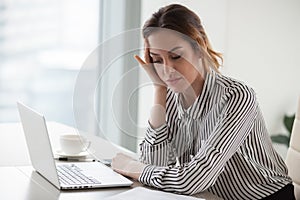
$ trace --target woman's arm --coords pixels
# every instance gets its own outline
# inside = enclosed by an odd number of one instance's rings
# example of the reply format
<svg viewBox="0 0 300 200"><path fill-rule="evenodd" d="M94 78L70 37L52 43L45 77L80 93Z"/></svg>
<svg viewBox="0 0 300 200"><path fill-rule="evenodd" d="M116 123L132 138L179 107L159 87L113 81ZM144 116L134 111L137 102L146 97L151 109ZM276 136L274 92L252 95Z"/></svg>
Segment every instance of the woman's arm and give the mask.
<svg viewBox="0 0 300 200"><path fill-rule="evenodd" d="M158 166L162 166L175 165L176 161L175 155L172 147L171 143L172 136L176 134L177 130L176 121L176 115L171 117L169 115L170 110L175 109L175 98L174 94L168 89L164 102L166 102L166 111L162 120L162 124L157 128L153 126L149 119L149 124L146 130L145 137L140 146L140 160L142 163L154 165ZM150 119L154 117L156 115L150 115Z"/></svg>
<svg viewBox="0 0 300 200"><path fill-rule="evenodd" d="M153 62L150 56L149 47L147 40L145 40L145 51L144 53L145 61L144 61L137 55L134 56L135 58L142 67L146 72L151 80L152 80L154 88L154 104L151 109L149 122L150 122L151 127L155 129L161 126L165 123L166 115L166 105L167 87L165 83L160 79L153 65Z"/></svg>
<svg viewBox="0 0 300 200"><path fill-rule="evenodd" d="M222 117L215 127L214 130L193 159L189 162L178 167L170 166L167 167L163 166L159 167L159 166L148 165L143 168L139 181L145 184L162 189L166 191L187 194L194 194L205 190L209 187L214 184L216 180L223 170L226 163L238 149L245 139L251 132L257 112L257 105L254 93L250 88L235 88L227 94L225 99L228 98L222 113Z"/></svg>
<svg viewBox="0 0 300 200"><path fill-rule="evenodd" d="M153 83L154 89L154 103L150 111L149 125L146 131L145 140L140 144L141 155L140 159L142 163L162 166L168 165L170 160L176 160L173 158L168 159L169 152L172 151L169 144L168 140L169 128L166 122L166 113L167 89L166 85L159 77L154 68L152 60L149 53L149 45L146 39L145 42L145 62L140 57L136 55L135 58L143 68L151 79Z"/></svg>
<svg viewBox="0 0 300 200"><path fill-rule="evenodd" d="M152 128L155 129L159 128L160 127L164 124L166 123L166 104L167 88L163 86L154 86L154 104L151 109L150 114L149 122Z"/></svg>
<svg viewBox="0 0 300 200"><path fill-rule="evenodd" d="M144 141L140 145L141 154L140 159L141 163L123 154L118 154L113 158L112 163L112 168L116 171L126 176L136 179L139 177L143 169L146 164L150 164L160 166L165 166L169 163L168 160L175 160L175 158L171 159L168 159L170 150L168 140L168 128L166 122L166 110L167 92L167 88L165 84L161 80L158 76L153 66L151 59L149 55L149 49L146 41L145 44L145 58L146 62L136 55L135 58L144 69L147 73L150 78L153 82L154 90L154 104L151 110L149 120L149 124Z"/></svg>

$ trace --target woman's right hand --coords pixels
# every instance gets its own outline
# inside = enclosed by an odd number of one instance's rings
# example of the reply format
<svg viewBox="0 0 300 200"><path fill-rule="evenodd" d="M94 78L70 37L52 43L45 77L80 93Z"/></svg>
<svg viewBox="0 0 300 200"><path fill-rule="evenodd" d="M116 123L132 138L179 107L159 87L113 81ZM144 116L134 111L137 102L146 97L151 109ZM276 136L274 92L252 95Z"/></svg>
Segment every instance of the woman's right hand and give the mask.
<svg viewBox="0 0 300 200"><path fill-rule="evenodd" d="M154 86L154 104L151 109L150 115L149 122L152 127L153 128L157 128L161 126L165 123L166 113L166 105L167 87L165 83L161 80L157 73L155 69L149 53L149 46L146 40L145 41L145 61L142 60L139 56L135 55L135 58L144 69L145 70L152 81Z"/></svg>
<svg viewBox="0 0 300 200"><path fill-rule="evenodd" d="M161 87L166 88L166 84L161 80L157 73L151 60L149 50L149 46L146 40L145 42L145 51L144 58L145 56L145 61L138 56L139 55L135 55L134 57L143 68L145 70L149 77L152 81L155 87Z"/></svg>

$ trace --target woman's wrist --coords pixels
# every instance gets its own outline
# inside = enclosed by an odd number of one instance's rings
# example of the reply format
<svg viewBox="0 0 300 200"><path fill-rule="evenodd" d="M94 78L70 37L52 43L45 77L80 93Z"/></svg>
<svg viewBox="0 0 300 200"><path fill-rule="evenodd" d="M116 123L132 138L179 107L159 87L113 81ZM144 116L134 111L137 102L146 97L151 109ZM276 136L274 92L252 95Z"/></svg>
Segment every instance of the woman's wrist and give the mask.
<svg viewBox="0 0 300 200"><path fill-rule="evenodd" d="M111 165L113 170L117 171L119 173L132 178L136 180L138 180L143 170L146 165L138 161L137 161L130 157L124 154L120 153L119 153L112 159L112 163Z"/></svg>
<svg viewBox="0 0 300 200"><path fill-rule="evenodd" d="M154 105L151 109L150 113L150 117L149 122L152 128L155 129L156 129L162 126L165 122L166 111L165 107L161 106L163 105L158 104Z"/></svg>
<svg viewBox="0 0 300 200"><path fill-rule="evenodd" d="M165 108L166 107L166 103L167 89L165 86L157 85L154 88L154 105L160 105Z"/></svg>
<svg viewBox="0 0 300 200"><path fill-rule="evenodd" d="M156 92L160 92L167 93L167 87L165 85L155 84L154 85L154 91Z"/></svg>
<svg viewBox="0 0 300 200"><path fill-rule="evenodd" d="M164 86L155 85L154 90L154 104L150 112L150 117L149 122L154 129L159 127L163 124L165 123L166 109L166 104L167 88Z"/></svg>

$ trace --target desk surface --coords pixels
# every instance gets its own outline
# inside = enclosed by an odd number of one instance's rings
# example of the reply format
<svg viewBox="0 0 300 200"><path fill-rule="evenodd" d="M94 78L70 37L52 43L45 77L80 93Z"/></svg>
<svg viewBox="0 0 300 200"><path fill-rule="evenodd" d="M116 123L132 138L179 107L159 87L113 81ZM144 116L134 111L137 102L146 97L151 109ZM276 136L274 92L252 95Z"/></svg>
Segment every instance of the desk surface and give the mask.
<svg viewBox="0 0 300 200"><path fill-rule="evenodd" d="M18 166L31 165L31 164L21 123L0 123L0 166ZM89 134L86 134L87 138L92 141L91 146L91 151L95 153L95 157L103 159L109 159L116 155L116 153L121 152L128 154L129 156L136 157L134 153L117 146L97 136ZM47 126L52 147L54 152L59 149L59 135L66 133L77 133L77 130L75 128L68 126L55 122L47 122Z"/></svg>
<svg viewBox="0 0 300 200"><path fill-rule="evenodd" d="M0 154L1 158L0 169L0 199L21 200L32 200L36 199L55 200L65 200L74 199L78 200L82 199L86 200L101 199L132 189L133 187L142 186L140 183L136 182L131 187L115 188L89 189L87 190L61 191L56 188L45 179L35 172L31 166L24 135L22 129L21 124L17 123L11 123L7 124L0 124ZM127 151L112 144L98 137L91 135L86 135L92 142L91 148L95 151L98 158L111 158L118 152L122 152L132 156L136 156L131 152ZM58 148L58 138L61 133L70 132L76 132L76 130L70 127L54 122L51 122L46 125L48 125L50 139L54 150ZM219 200L221 199L208 192L204 192L196 195L198 197L214 200ZM111 151L107 151L108 148Z"/></svg>
<svg viewBox="0 0 300 200"><path fill-rule="evenodd" d="M0 188L1 186L0 193L1 199L22 200L33 200L37 199L50 200L61 200L74 199L79 200L83 199L85 200L102 199L105 197L111 196L128 190L131 187L125 188L114 188L92 189L85 190L63 191L59 190L34 171L33 171L31 166L27 166L25 167L0 167Z"/></svg>
<svg viewBox="0 0 300 200"><path fill-rule="evenodd" d="M59 190L33 170L32 166L18 166L14 167L0 167L0 195L1 199L20 200L33 200L37 199L50 200L68 200L72 199L81 200L94 200L104 199L111 196L127 191L133 188L138 186L142 186L140 183L136 182L130 187L109 188L93 189L80 190L64 191ZM202 192L194 196L196 197L203 198L209 200L221 200L217 197L208 192Z"/></svg>

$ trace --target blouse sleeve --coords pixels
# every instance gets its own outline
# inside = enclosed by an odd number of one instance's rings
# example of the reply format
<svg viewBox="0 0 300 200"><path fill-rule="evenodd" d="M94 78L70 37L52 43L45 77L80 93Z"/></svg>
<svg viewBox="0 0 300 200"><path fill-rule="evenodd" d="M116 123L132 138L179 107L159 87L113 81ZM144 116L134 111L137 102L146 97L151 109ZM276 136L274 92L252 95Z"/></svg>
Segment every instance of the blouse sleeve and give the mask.
<svg viewBox="0 0 300 200"><path fill-rule="evenodd" d="M150 123L148 121L148 127L146 131L145 138L140 145L140 150L141 154L140 157L140 161L145 164L149 164L157 166L164 166L175 165L176 161L176 158L170 141L172 136L177 130L176 125L175 127L176 114L169 118L170 112L174 113L175 105L174 100L174 94L168 89L167 100L166 98L167 104L167 122L160 127L155 129L151 127Z"/></svg>
<svg viewBox="0 0 300 200"><path fill-rule="evenodd" d="M218 177L222 172L226 163L233 155L241 145L245 139L250 133L256 117L257 109L257 104L254 92L253 90L244 86L241 86L230 89L223 97L222 101L225 105L224 106L219 120L208 138L194 157L189 163L186 163L179 166L161 166L147 165L139 178L139 181L147 185L159 188L166 191L187 194L194 194L205 190L209 187L213 185Z"/></svg>
<svg viewBox="0 0 300 200"><path fill-rule="evenodd" d="M146 164L150 164L158 166L167 166L169 162L168 157L170 151L171 151L169 143L167 139L168 135L167 132L168 129L166 123L159 128L157 129L152 129L150 125L149 126L146 132L146 135L144 140L140 145L140 153L141 151L140 160L141 162Z"/></svg>

